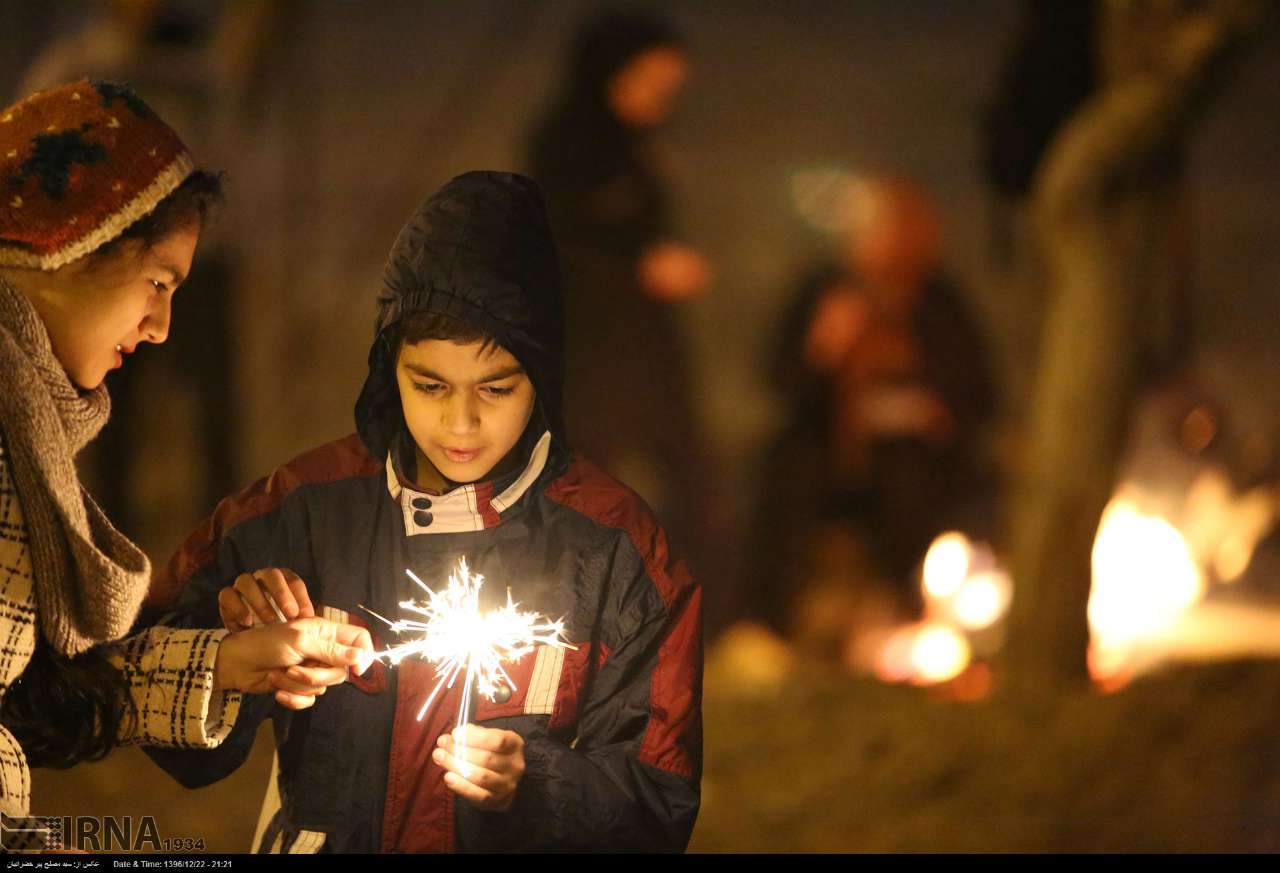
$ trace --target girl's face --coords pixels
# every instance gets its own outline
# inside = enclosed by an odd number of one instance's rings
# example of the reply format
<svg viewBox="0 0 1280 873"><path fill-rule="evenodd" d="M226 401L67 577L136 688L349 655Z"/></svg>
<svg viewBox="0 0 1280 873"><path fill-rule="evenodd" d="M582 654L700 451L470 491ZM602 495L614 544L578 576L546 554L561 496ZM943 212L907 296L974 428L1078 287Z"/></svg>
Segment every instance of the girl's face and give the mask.
<svg viewBox="0 0 1280 873"><path fill-rule="evenodd" d="M119 253L105 260L85 257L54 272L29 295L48 332L54 352L74 384L88 390L100 385L109 371L121 366L125 358L142 342L163 343L169 331L173 293L188 275L199 236L198 223L188 228L176 231L145 252L139 253L140 244L127 242Z"/></svg>
<svg viewBox="0 0 1280 873"><path fill-rule="evenodd" d="M414 344L404 343L399 351L396 372L405 420L418 448L418 485L442 491L446 483L435 478L433 472L452 482L467 483L484 479L516 446L533 412L536 391L518 360L506 350L495 346L482 351L483 342L463 344L442 340L425 340Z"/></svg>

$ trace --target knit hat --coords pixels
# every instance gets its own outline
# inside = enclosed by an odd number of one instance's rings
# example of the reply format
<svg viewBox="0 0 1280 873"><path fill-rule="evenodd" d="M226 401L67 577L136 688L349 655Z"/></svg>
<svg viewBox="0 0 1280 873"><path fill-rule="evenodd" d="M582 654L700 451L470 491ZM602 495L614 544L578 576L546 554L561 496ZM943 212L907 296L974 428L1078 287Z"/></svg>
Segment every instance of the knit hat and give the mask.
<svg viewBox="0 0 1280 873"><path fill-rule="evenodd" d="M195 166L183 142L127 85L84 80L35 94L0 112L0 265L54 270L91 252L120 235L182 184Z"/></svg>

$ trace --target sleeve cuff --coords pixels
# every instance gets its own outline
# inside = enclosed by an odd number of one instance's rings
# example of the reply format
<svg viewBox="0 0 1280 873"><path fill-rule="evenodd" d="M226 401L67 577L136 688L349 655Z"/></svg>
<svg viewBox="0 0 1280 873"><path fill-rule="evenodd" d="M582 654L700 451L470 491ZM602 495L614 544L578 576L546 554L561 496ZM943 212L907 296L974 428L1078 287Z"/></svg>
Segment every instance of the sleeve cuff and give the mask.
<svg viewBox="0 0 1280 873"><path fill-rule="evenodd" d="M224 629L175 629L157 626L110 648L108 654L128 679L136 716L135 720L125 720L133 730L132 736L122 736L120 741L134 744L188 748L215 748L230 734L239 712L242 695L237 691L213 691L214 668L220 643L227 633Z"/></svg>

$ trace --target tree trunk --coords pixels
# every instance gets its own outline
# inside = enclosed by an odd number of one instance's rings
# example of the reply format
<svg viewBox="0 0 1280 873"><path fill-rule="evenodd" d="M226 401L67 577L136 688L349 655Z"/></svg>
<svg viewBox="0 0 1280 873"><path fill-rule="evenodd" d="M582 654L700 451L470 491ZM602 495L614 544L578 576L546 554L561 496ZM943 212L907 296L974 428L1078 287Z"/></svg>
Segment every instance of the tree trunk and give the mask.
<svg viewBox="0 0 1280 873"><path fill-rule="evenodd" d="M1088 605L1092 543L1100 516L1112 492L1134 402L1143 385L1146 323L1167 321L1156 316L1171 297L1169 259L1179 256L1167 246L1179 196L1180 156L1190 124L1216 78L1211 74L1258 17L1260 4L1234 0L1194 6L1177 2L1145 3L1110 0L1102 14L1102 87L1061 130L1039 171L1031 216L1045 266L1049 303L1038 374L1033 394L1027 459L1014 494L1011 557L1017 591L1010 618L1006 689L1021 697L1050 699L1060 692L1087 685Z"/></svg>

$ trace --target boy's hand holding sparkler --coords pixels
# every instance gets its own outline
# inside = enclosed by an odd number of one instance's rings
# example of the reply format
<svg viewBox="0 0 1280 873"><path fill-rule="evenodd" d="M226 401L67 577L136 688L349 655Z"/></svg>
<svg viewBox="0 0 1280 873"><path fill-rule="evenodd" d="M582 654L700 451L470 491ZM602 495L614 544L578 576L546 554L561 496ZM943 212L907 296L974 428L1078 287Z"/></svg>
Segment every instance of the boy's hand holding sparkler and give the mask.
<svg viewBox="0 0 1280 873"><path fill-rule="evenodd" d="M525 771L524 740L518 733L507 730L485 728L469 723L462 730L466 731L464 752L465 762L454 757L456 744L452 733L439 736L432 760L446 770L445 783L453 792L469 801L479 809L491 811L507 811L511 806L519 783Z"/></svg>

